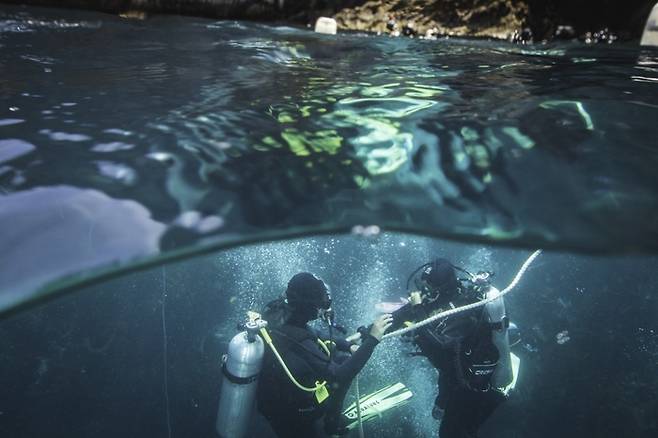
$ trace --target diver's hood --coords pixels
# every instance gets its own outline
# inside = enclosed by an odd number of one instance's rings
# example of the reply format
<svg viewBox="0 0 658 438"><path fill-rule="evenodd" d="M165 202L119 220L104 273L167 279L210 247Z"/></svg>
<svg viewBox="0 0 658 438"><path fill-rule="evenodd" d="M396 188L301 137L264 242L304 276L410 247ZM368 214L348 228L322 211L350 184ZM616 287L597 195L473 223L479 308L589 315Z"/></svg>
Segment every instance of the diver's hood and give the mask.
<svg viewBox="0 0 658 438"><path fill-rule="evenodd" d="M286 292L286 296L287 302L294 310L313 311L320 309L329 309L331 305L331 297L329 289L323 280L311 273L303 272L293 276L289 282Z"/></svg>
<svg viewBox="0 0 658 438"><path fill-rule="evenodd" d="M438 258L417 268L410 276L407 282L407 289L409 289L409 285L412 279L416 287L426 298L433 302L438 300L442 302L448 301L454 297L458 292L460 284L455 273L455 268L446 258Z"/></svg>
<svg viewBox="0 0 658 438"><path fill-rule="evenodd" d="M421 281L432 295L436 295L446 297L455 295L459 286L459 282L456 276L454 267L447 259L439 258L425 266L420 276Z"/></svg>

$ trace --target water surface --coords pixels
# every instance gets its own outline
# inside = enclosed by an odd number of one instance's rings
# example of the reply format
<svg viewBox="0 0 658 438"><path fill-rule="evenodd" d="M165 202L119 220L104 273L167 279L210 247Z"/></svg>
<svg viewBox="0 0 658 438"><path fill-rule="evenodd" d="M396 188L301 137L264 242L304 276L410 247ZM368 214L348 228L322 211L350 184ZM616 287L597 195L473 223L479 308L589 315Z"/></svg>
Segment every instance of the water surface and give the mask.
<svg viewBox="0 0 658 438"><path fill-rule="evenodd" d="M655 251L658 240L657 160L658 66L656 52L623 45L589 47L578 44L518 46L488 41L395 39L358 34L323 36L301 29L176 17L155 17L141 22L95 13L7 7L0 18L0 248L0 309L6 310L31 299L88 281L100 274L133 267L158 257L172 257L244 242L321 232L348 231L359 224L465 240L599 252Z"/></svg>

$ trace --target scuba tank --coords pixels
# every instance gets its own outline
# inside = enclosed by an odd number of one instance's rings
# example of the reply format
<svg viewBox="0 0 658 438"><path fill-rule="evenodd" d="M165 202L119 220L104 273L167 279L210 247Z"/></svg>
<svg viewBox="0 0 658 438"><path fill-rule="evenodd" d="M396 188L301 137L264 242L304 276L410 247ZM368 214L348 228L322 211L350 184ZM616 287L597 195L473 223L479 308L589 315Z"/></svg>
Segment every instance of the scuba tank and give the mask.
<svg viewBox="0 0 658 438"><path fill-rule="evenodd" d="M491 380L491 385L497 388L501 388L505 387L511 383L513 378L508 331L509 323L509 319L506 314L504 302L499 290L491 285L486 293L486 299L496 298L486 304L484 310L486 320L491 329L491 339L499 354L499 359Z"/></svg>
<svg viewBox="0 0 658 438"><path fill-rule="evenodd" d="M228 352L223 358L222 371L223 377L216 424L216 430L221 438L243 438L246 434L252 417L259 375L262 367L264 354L264 342L258 334L259 330L267 325L265 321L252 319L243 326L246 330L235 335L229 343Z"/></svg>

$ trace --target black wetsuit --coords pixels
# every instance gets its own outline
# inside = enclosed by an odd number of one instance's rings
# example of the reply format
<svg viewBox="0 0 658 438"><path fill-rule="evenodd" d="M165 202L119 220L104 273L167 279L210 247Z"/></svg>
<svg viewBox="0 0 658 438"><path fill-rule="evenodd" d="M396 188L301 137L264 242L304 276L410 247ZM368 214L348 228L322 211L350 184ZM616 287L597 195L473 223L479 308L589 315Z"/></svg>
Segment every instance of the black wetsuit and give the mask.
<svg viewBox="0 0 658 438"><path fill-rule="evenodd" d="M499 355L496 348L491 341L491 329L483 316L483 308L480 307L422 327L414 332L414 343L420 350L420 355L425 356L439 372L439 395L436 401L438 407L445 410L440 429L440 438L472 438L477 436L478 429L505 398L500 392L490 387L490 381ZM394 327L402 327L405 321L417 321L428 318L436 307L407 305L394 313ZM455 307L466 305L477 300L462 298L452 303Z"/></svg>
<svg viewBox="0 0 658 438"><path fill-rule="evenodd" d="M336 347L330 358L318 343L318 335L303 323L298 324L288 323L270 331L273 342L293 376L305 387L314 387L316 382L326 381L330 397L319 404L314 393L301 390L292 383L271 351L267 350L258 390L258 409L267 419L279 438L296 437L312 438L326 436L320 420L324 417L325 429L332 429L339 422L343 400L351 382L369 359L378 341L370 335L365 336L360 347L353 355L348 355L350 344L343 340L335 339ZM344 351L339 355L335 350Z"/></svg>

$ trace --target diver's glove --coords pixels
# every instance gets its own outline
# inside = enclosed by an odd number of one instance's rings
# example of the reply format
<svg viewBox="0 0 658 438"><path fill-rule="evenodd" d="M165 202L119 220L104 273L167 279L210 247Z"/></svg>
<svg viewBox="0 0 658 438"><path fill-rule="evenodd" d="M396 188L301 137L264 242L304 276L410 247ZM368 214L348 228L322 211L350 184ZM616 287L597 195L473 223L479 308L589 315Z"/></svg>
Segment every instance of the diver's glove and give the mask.
<svg viewBox="0 0 658 438"><path fill-rule="evenodd" d="M357 332L361 335L361 339L364 339L369 333L372 326L372 324L368 326L367 327L362 325L357 328Z"/></svg>
<svg viewBox="0 0 658 438"><path fill-rule="evenodd" d="M404 342L413 342L417 340L419 336L418 331L416 330L411 330L411 331L404 333L400 335L400 339Z"/></svg>

